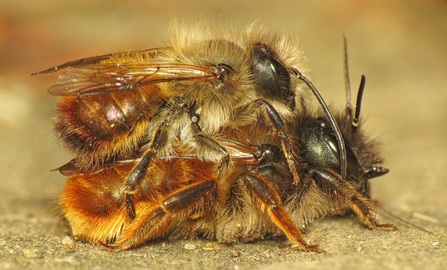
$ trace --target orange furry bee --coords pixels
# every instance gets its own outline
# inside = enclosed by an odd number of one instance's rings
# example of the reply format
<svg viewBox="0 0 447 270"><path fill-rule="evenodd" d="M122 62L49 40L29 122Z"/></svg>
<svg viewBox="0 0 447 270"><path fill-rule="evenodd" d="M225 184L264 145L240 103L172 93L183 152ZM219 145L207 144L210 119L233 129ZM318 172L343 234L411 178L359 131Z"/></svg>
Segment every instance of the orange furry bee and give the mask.
<svg viewBox="0 0 447 270"><path fill-rule="evenodd" d="M302 53L297 46L297 39L289 35L279 35L253 24L246 32L238 32L231 29L202 25L183 27L174 22L170 29L171 37L171 46L102 55L73 61L33 74L38 75L51 74L64 69L56 83L48 90L51 95L63 96L58 105L59 114L55 122L55 131L75 158L59 170L63 173L86 170L93 172L107 164L115 164L124 159L138 160L124 177L128 180L123 184L124 194L126 198L128 214L131 219L135 217L133 194L137 192L153 158L174 154L173 146L178 140L190 152L202 160L220 163L218 170L222 175L231 162L228 149L218 142L223 130L230 130L261 121L274 128L281 141L281 146L297 185L299 181L291 141L284 121L288 121L303 110L305 77L307 71ZM345 152L340 134L336 132L343 156Z"/></svg>
<svg viewBox="0 0 447 270"><path fill-rule="evenodd" d="M170 235L175 237L200 236L214 238L221 242L249 241L258 238L285 234L291 242L304 251L324 252L319 246L308 244L298 229L315 219L330 214L342 214L352 209L366 226L372 229L388 228L397 229L393 224L379 224L370 200L370 191L368 180L389 172L383 167L376 141L368 140L362 132L363 123L359 121L361 100L365 81L363 77L358 96L354 116L351 111L349 100L345 113L338 113L335 117L346 145L346 177L342 176L341 158L336 136L332 129L324 111L309 108L291 118L285 123L295 144L295 167L301 181L296 185L280 139L274 136L276 132L260 120L235 130L226 131L224 139L218 142L228 148L235 165L219 176L218 163L200 160L197 156L185 154L179 147L176 157L168 159L157 159L151 163L139 190L134 195L136 217L132 220L127 216L125 199L121 195L127 172L133 168L131 164L113 166L97 173L73 176L68 179L61 200L61 205L72 228L74 237L102 243L115 250L125 250L142 244L149 240Z"/></svg>

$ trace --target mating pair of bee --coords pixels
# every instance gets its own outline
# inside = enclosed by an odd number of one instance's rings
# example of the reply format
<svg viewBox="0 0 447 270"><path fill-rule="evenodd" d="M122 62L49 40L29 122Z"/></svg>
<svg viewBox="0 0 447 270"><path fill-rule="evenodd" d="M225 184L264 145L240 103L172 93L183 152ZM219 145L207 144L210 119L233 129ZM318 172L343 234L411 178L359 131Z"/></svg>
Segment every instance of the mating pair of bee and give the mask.
<svg viewBox="0 0 447 270"><path fill-rule="evenodd" d="M69 176L61 200L61 205L76 237L99 243L116 250L125 250L164 236L184 237L205 236L229 243L285 234L290 241L304 251L323 252L319 246L308 244L299 230L314 219L330 214L343 214L351 208L368 228L395 228L394 224L379 224L371 202L368 180L389 172L382 165L376 142L365 137L362 131L363 122L359 121L360 107L365 80L363 76L354 113L352 112L348 94L346 110L339 110L333 115L307 76L308 70L296 37L285 33L279 34L254 23L245 32L202 24L183 26L174 22L170 28L171 44L166 47L109 54L77 60L33 74L51 74L59 70L65 70L49 90L49 94L61 96L55 126L56 133L76 158L59 169L62 174ZM309 106L310 93L314 93L321 105L321 109Z"/></svg>

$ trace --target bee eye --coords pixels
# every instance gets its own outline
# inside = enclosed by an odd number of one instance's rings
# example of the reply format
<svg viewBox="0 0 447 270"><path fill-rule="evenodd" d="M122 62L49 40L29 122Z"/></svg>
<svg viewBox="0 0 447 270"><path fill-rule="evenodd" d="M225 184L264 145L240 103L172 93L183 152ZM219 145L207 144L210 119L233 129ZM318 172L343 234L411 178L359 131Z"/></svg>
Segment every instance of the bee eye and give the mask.
<svg viewBox="0 0 447 270"><path fill-rule="evenodd" d="M289 71L278 58L275 52L274 52L266 45L262 43L257 43L254 48L252 54L253 62L252 71L257 90L257 92L261 97L279 101L286 104L293 109L295 105L295 95L291 88L291 81Z"/></svg>
<svg viewBox="0 0 447 270"><path fill-rule="evenodd" d="M306 161L311 167L328 168L340 173L340 162L339 147L335 136L333 132L323 119L320 118L306 123L300 132L301 144L302 150ZM347 143L346 147L347 161L349 178L360 179L361 169L357 156L352 148Z"/></svg>

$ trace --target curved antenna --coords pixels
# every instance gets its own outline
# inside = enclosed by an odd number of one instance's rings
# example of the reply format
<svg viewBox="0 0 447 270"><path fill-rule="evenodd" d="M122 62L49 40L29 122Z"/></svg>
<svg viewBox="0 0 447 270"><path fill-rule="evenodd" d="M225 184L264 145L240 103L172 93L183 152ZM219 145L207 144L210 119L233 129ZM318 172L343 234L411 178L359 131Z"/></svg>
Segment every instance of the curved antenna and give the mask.
<svg viewBox="0 0 447 270"><path fill-rule="evenodd" d="M361 105L364 91L366 82L366 78L365 75L362 75L360 84L357 96L356 103L356 107L354 117L352 120L351 126L353 132L356 132L359 124L359 118L361 109Z"/></svg>
<svg viewBox="0 0 447 270"><path fill-rule="evenodd" d="M346 105L346 118L350 121L352 116L351 101L351 94L350 79L349 70L348 51L348 47L347 36L345 35L343 36L344 50L344 75L345 79L346 97L347 102Z"/></svg>
<svg viewBox="0 0 447 270"><path fill-rule="evenodd" d="M315 96L322 107L325 113L329 119L330 124L337 140L340 151L341 175L343 179L346 179L347 173L347 165L346 150L344 141L340 130L337 123L331 113L329 109L324 100L312 82L305 77L296 69L291 69L301 80L305 82L312 91Z"/></svg>

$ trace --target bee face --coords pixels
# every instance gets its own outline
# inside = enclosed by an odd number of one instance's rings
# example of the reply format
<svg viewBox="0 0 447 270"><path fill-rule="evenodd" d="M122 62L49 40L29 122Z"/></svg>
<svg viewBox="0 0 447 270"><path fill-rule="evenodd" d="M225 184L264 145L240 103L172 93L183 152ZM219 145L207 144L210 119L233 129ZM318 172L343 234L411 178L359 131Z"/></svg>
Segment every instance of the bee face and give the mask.
<svg viewBox="0 0 447 270"><path fill-rule="evenodd" d="M327 121L323 118L313 118L306 120L306 125L299 129L300 146L300 150L307 165L311 168L327 168L341 175L340 166L340 151L334 134ZM346 145L347 169L347 181L361 194L369 198L370 194L368 180L372 178L368 171L372 168L380 168L381 173L376 176L385 174L388 170L380 166L383 161L376 156L376 159L371 158L374 154L374 146L370 145L366 146L362 143L361 145L355 145L358 141L345 140ZM351 129L345 129L346 136L357 138L363 136L360 134L352 134ZM343 116L339 116L338 123L343 123ZM349 123L348 119L344 121ZM364 140L359 141L364 143ZM357 151L352 148L355 147Z"/></svg>

